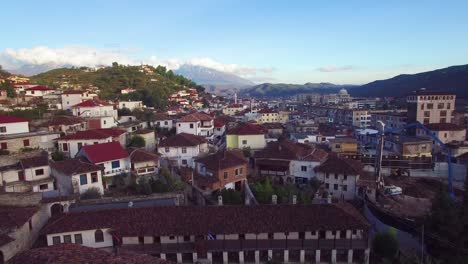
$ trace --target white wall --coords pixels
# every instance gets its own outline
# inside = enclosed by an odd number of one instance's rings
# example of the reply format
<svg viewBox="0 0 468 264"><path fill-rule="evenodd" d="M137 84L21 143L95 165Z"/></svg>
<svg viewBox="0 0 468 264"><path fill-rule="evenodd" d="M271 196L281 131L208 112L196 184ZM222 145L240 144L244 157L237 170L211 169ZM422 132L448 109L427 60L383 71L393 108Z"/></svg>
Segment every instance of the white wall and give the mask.
<svg viewBox="0 0 468 264"><path fill-rule="evenodd" d="M238 138L238 145L240 149L244 148L245 147L249 147L252 149L261 149L265 148L266 144L265 136L263 134L261 135L239 135ZM244 139L245 140L247 141L246 144L243 144Z"/></svg>
<svg viewBox="0 0 468 264"><path fill-rule="evenodd" d="M177 122L176 125L176 134L184 133L196 135L199 135L199 128L200 122ZM194 126L191 129L190 125Z"/></svg>
<svg viewBox="0 0 468 264"><path fill-rule="evenodd" d="M112 161L108 161L101 163L95 164L98 165L104 165L104 172L103 176L113 176L121 173L128 172L130 165L129 158L125 158L123 159L119 159L120 163L120 167L116 168L112 168Z"/></svg>
<svg viewBox="0 0 468 264"><path fill-rule="evenodd" d="M294 160L290 162L290 174L295 177L299 177L306 178L309 180L315 177L316 176L314 170L316 166L320 165L320 163L315 161L304 161ZM306 171L302 171L302 166L306 166Z"/></svg>
<svg viewBox="0 0 468 264"><path fill-rule="evenodd" d="M29 131L29 126L27 121L25 122L8 123L4 123L0 124L0 127L4 127L6 128L6 132L0 132L0 135L8 135L22 133L28 133Z"/></svg>
<svg viewBox="0 0 468 264"><path fill-rule="evenodd" d="M161 147L159 150L159 154L160 152L164 158L168 158L173 160L177 160L179 166L183 165L182 164L182 160L187 160L187 166L194 168L195 164L194 165L193 159L198 156L201 152L207 152L208 148L206 143L197 146L187 147L186 148L186 153L182 153L182 147L169 147L167 152L165 147Z"/></svg>
<svg viewBox="0 0 468 264"><path fill-rule="evenodd" d="M62 109L65 110L70 110L72 107L73 106L82 102L83 100L82 95L80 94L62 94L61 97L62 105Z"/></svg>
<svg viewBox="0 0 468 264"><path fill-rule="evenodd" d="M320 172L316 174L320 180L324 182L324 184L329 184L328 191L335 198L341 199L343 195L345 200L353 200L356 193L356 183L358 176L351 175L347 175L346 181L343 174L338 174L338 179L335 179L335 174L329 174L328 179L325 173ZM338 184L338 190L333 189L335 184ZM345 192L343 189L343 185L346 185L347 190Z"/></svg>
<svg viewBox="0 0 468 264"><path fill-rule="evenodd" d="M99 248L112 247L113 245L112 237L110 233L109 234L109 229L100 229L103 231L104 237L104 241L102 242L95 242L95 237L94 235L96 230L88 230L72 232L59 233L55 234L48 234L47 237L47 245L49 246L53 245L53 237L55 236L59 236L61 240L61 243L65 242L64 241L64 236L67 235L71 235L71 239L72 243L76 243L75 242L74 234L81 234L82 236L83 244L81 245L94 248Z"/></svg>
<svg viewBox="0 0 468 264"><path fill-rule="evenodd" d="M78 186L79 191L79 195L85 192L90 188L95 188L99 189L101 194L105 193L104 192L104 189L102 179L101 171L97 171L97 182L92 183L91 172L87 173L80 174L74 175L72 177L72 188L75 183L77 187ZM80 179L80 175L86 175L87 179L87 184L81 185Z"/></svg>

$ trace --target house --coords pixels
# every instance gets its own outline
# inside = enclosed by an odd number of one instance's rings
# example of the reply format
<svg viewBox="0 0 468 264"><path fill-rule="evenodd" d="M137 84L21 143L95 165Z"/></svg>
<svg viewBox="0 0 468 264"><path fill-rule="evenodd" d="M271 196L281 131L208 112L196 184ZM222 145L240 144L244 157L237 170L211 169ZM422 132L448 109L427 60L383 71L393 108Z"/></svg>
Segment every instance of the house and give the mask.
<svg viewBox="0 0 468 264"><path fill-rule="evenodd" d="M136 91L137 90L131 87L126 87L128 88L125 88L121 90L121 94L128 94Z"/></svg>
<svg viewBox="0 0 468 264"><path fill-rule="evenodd" d="M148 175L155 175L158 171L160 167L160 156L158 155L139 148L133 148L128 150L131 166L131 170L132 174L136 176L136 177Z"/></svg>
<svg viewBox="0 0 468 264"><path fill-rule="evenodd" d="M432 123L425 125L427 129L428 129L445 144L452 142L462 142L466 140L466 128L450 123ZM421 133L420 135L426 135L422 133ZM420 130L416 131L420 133Z"/></svg>
<svg viewBox="0 0 468 264"><path fill-rule="evenodd" d="M127 151L122 147L120 143L115 141L113 142L103 143L83 146L78 153L76 157L84 157L90 162L96 165L99 165L103 167L103 177L114 176L119 174L128 173L130 168L129 155Z"/></svg>
<svg viewBox="0 0 468 264"><path fill-rule="evenodd" d="M78 131L83 131L87 129L87 123L83 118L75 116L67 116L63 115L65 116L56 116L52 117L50 121L47 123L48 129L51 132L61 132L65 134L70 134L75 133Z"/></svg>
<svg viewBox="0 0 468 264"><path fill-rule="evenodd" d="M87 96L88 92L87 91L79 90L66 90L68 91L63 91L61 95L61 99L62 109L67 111L71 110L73 106L79 104L84 101Z"/></svg>
<svg viewBox="0 0 468 264"><path fill-rule="evenodd" d="M216 190L225 189L234 189L239 191L243 190L244 185L247 180L247 161L244 157L242 152L238 150L227 150L196 159L195 162L195 170L196 172L192 184L205 192L207 191L211 192Z"/></svg>
<svg viewBox="0 0 468 264"><path fill-rule="evenodd" d="M208 146L207 141L204 137L198 136L192 134L184 133L180 133L162 140L158 148L159 153L161 153L163 158L168 159L173 165L178 166L183 166L194 167L194 159L199 156L208 153Z"/></svg>
<svg viewBox="0 0 468 264"><path fill-rule="evenodd" d="M219 119L215 119L214 122L214 136L219 139L224 136L224 135L226 132L226 125L223 121Z"/></svg>
<svg viewBox="0 0 468 264"><path fill-rule="evenodd" d="M38 152L33 152L17 156L5 157L3 165L0 168L0 185L5 192L44 192L54 190L53 178L50 177L50 171L48 155L46 152Z"/></svg>
<svg viewBox="0 0 468 264"><path fill-rule="evenodd" d="M345 200L353 200L357 192L357 186L356 184L363 173L363 166L361 162L334 155L329 155L326 161L314 169L319 180L324 183L325 190L335 198Z"/></svg>
<svg viewBox="0 0 468 264"><path fill-rule="evenodd" d="M28 133L29 131L29 121L25 119L11 116L1 115L0 116L0 135L7 135L23 133Z"/></svg>
<svg viewBox="0 0 468 264"><path fill-rule="evenodd" d="M70 134L57 139L58 146L58 150L64 154L68 157L75 157L76 155L82 147L88 145L104 143L108 142L115 141L119 142L122 146L125 146L127 142L126 134L126 130L116 129L111 128L109 129L95 129L83 131L78 131L74 134Z"/></svg>
<svg viewBox="0 0 468 264"><path fill-rule="evenodd" d="M275 123L280 122L279 112L269 109L263 109L257 112L258 116L257 120L260 124L267 123Z"/></svg>
<svg viewBox="0 0 468 264"><path fill-rule="evenodd" d="M335 204L232 206L208 206L196 207L176 206L112 209L101 211L73 212L64 214L47 225L43 230L48 246L56 245L68 241L80 243L87 247L111 250L115 244L122 253L130 251L155 255L174 262L195 263L204 260L210 263L244 263L245 259L257 264L266 262L273 257L273 252L283 263L369 263L370 247L369 239L371 226L367 220L351 205L347 203ZM230 245L228 251L225 245Z"/></svg>
<svg viewBox="0 0 468 264"><path fill-rule="evenodd" d="M93 164L82 159L68 159L68 160L52 162L50 167L52 176L56 179L57 188L62 195L79 195L85 192L91 187L96 188L103 194L104 192L104 188L102 176L102 167Z"/></svg>
<svg viewBox="0 0 468 264"><path fill-rule="evenodd" d="M238 112L240 112L244 110L244 106L241 104L231 104L222 109L223 114L228 116L232 116L236 114Z"/></svg>
<svg viewBox="0 0 468 264"><path fill-rule="evenodd" d="M16 134L0 135L0 150L10 153L16 153L31 149L40 149L48 151L50 153L56 150L55 144L55 140L60 137L60 133L56 132L44 132L40 131L38 132L20 133Z"/></svg>
<svg viewBox="0 0 468 264"><path fill-rule="evenodd" d="M173 118L170 118L168 114L164 113L155 113L154 116L153 126L156 127L169 130L173 128L174 127L174 123L172 119Z"/></svg>
<svg viewBox="0 0 468 264"><path fill-rule="evenodd" d="M345 137L339 137L337 138L331 139L329 140L329 144L331 151L340 155L354 155L358 153L358 142L355 138Z"/></svg>
<svg viewBox="0 0 468 264"><path fill-rule="evenodd" d="M142 136L141 137L145 140L145 144L144 149L149 152L154 152L156 148L156 141L155 134L154 130L148 129L140 129L136 131L135 130L134 135Z"/></svg>
<svg viewBox="0 0 468 264"><path fill-rule="evenodd" d="M249 148L253 150L263 149L266 145L265 135L266 133L264 129L261 126L248 123L244 123L237 126L231 129L227 132L227 136L226 140L228 149L238 149Z"/></svg>
<svg viewBox="0 0 468 264"><path fill-rule="evenodd" d="M185 133L204 137L208 140L213 140L214 126L214 121L213 117L205 113L200 112L196 112L184 116L181 118L177 119L176 124L176 134Z"/></svg>
<svg viewBox="0 0 468 264"><path fill-rule="evenodd" d="M305 183L316 177L314 170L314 168L318 166L327 158L328 154L324 151L306 144L296 143L286 139L268 143L266 148L255 153L255 168L258 175L272 177L273 180L281 184L286 183Z"/></svg>
<svg viewBox="0 0 468 264"><path fill-rule="evenodd" d="M143 102L141 101L119 101L117 106L119 110L120 109L126 108L132 111L136 109L140 109L143 108Z"/></svg>
<svg viewBox="0 0 468 264"><path fill-rule="evenodd" d="M118 124L118 128L122 129L129 133L132 133L137 131L138 130L144 129L147 128L147 122L134 119L134 120L129 121L125 122L122 122Z"/></svg>
<svg viewBox="0 0 468 264"><path fill-rule="evenodd" d="M113 105L101 100L97 99L90 99L82 102L73 106L72 107L72 112L74 116L84 117L88 119L88 127L93 128L104 128L115 127L118 116L117 110L115 110Z"/></svg>
<svg viewBox="0 0 468 264"><path fill-rule="evenodd" d="M45 86L36 86L28 88L27 88L23 91L27 92L25 94L25 96L36 97L42 97L46 95L52 94L55 90L56 89Z"/></svg>
<svg viewBox="0 0 468 264"><path fill-rule="evenodd" d="M414 157L423 158L432 158L432 147L433 143L431 139L426 137L416 136L394 135L392 136L385 136L384 149L391 152L396 153L406 158L416 158Z"/></svg>

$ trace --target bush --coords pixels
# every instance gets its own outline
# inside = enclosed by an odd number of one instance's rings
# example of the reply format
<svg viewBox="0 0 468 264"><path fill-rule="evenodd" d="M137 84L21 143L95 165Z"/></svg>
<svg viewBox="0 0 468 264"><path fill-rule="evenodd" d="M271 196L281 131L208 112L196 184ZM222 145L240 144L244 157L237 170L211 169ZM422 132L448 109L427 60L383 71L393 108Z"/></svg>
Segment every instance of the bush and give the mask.
<svg viewBox="0 0 468 264"><path fill-rule="evenodd" d="M152 189L150 184L149 183L147 178L145 177L140 177L137 184L136 189L139 194L149 195L152 193Z"/></svg>
<svg viewBox="0 0 468 264"><path fill-rule="evenodd" d="M95 187L89 187L85 192L80 195L80 199L84 200L89 199L98 199L102 197L102 194L99 188Z"/></svg>
<svg viewBox="0 0 468 264"><path fill-rule="evenodd" d="M153 181L151 184L151 188L153 192L157 193L161 193L168 192L169 190L169 188L167 184L158 179L158 180Z"/></svg>
<svg viewBox="0 0 468 264"><path fill-rule="evenodd" d="M395 257L399 249L398 241L396 239L393 235L387 232L383 233L380 233L375 236L372 243L372 250L377 257L379 258L391 260Z"/></svg>
<svg viewBox="0 0 468 264"><path fill-rule="evenodd" d="M51 158L52 156L52 160L57 161L61 161L65 159L64 155L63 154L63 153L57 151L53 153L52 152Z"/></svg>
<svg viewBox="0 0 468 264"><path fill-rule="evenodd" d="M134 135L131 139L129 145L130 147L134 147L139 148L145 147L146 143L144 138L143 137L138 135Z"/></svg>
<svg viewBox="0 0 468 264"><path fill-rule="evenodd" d="M223 199L223 203L225 204L236 205L242 205L243 203L243 199L242 192L234 190L235 189L222 189L220 193Z"/></svg>

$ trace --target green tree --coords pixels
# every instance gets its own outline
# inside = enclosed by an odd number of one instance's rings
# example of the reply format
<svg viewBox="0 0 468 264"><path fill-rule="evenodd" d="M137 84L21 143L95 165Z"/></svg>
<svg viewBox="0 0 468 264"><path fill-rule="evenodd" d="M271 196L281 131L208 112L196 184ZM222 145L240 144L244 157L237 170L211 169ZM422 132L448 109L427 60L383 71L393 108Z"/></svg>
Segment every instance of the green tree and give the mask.
<svg viewBox="0 0 468 264"><path fill-rule="evenodd" d="M118 116L127 116L132 115L132 111L128 108L124 107L120 109L118 109Z"/></svg>
<svg viewBox="0 0 468 264"><path fill-rule="evenodd" d="M80 195L80 199L84 200L89 199L98 199L102 197L102 195L99 188L95 187L89 187L85 192Z"/></svg>
<svg viewBox="0 0 468 264"><path fill-rule="evenodd" d="M152 189L150 184L147 178L145 177L140 177L138 180L136 188L137 192L141 194L148 195L152 193Z"/></svg>
<svg viewBox="0 0 468 264"><path fill-rule="evenodd" d="M57 161L61 161L65 159L64 155L62 155L64 154L58 151L54 151L56 152L53 152L51 156L52 160Z"/></svg>
<svg viewBox="0 0 468 264"><path fill-rule="evenodd" d="M222 196L224 205L225 204L234 205L242 205L243 203L243 199L242 192L234 190L235 189L224 189L220 191L220 195Z"/></svg>
<svg viewBox="0 0 468 264"><path fill-rule="evenodd" d="M391 234L387 232L383 233L376 234L372 242L372 251L380 260L385 259L389 260L393 260L398 252L399 248L399 246L398 242L395 237Z"/></svg>
<svg viewBox="0 0 468 264"><path fill-rule="evenodd" d="M138 135L133 135L129 143L129 146L132 147L140 148L145 147L146 143L144 138L142 136Z"/></svg>

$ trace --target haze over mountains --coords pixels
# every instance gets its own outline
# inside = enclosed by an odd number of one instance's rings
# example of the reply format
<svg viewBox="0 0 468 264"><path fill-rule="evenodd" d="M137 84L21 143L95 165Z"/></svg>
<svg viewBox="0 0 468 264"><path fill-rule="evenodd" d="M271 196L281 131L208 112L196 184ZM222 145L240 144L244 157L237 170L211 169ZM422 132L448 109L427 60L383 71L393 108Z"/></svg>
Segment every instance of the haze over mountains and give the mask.
<svg viewBox="0 0 468 264"><path fill-rule="evenodd" d="M453 66L436 70L414 74L403 74L384 80L377 80L364 85L338 85L330 83L309 83L301 84L269 83L255 84L254 82L231 73L224 72L206 67L188 64L184 64L173 72L184 76L201 85L205 86L208 92L224 94L230 94L238 92L245 96L269 96L273 97L288 96L293 96L302 93L335 93L344 88L347 89L352 96L369 96L378 97L393 96L398 97L403 96L415 90L422 88L429 90L442 90L454 92L461 98L468 98L468 65ZM70 67L70 65L40 64L30 65L26 64L14 69L7 70L12 73L30 76L49 71L53 69L65 67Z"/></svg>

